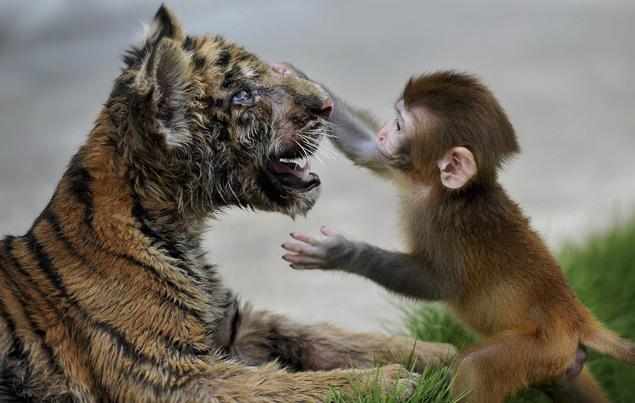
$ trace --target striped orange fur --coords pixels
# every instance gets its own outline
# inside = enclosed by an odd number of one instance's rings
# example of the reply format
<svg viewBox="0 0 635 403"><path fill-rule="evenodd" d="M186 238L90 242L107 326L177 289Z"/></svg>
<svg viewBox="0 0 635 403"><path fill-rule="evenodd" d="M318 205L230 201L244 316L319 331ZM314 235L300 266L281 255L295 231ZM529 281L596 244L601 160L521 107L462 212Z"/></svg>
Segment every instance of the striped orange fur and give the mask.
<svg viewBox="0 0 635 403"><path fill-rule="evenodd" d="M324 399L330 387L348 389L352 380L376 375L371 370L346 369L351 363L360 368L371 368L376 362L398 362L414 350L418 368L437 363L455 350L449 345L419 342L406 338L348 333L328 325L303 325L278 315L241 306L206 259L200 243L207 219L232 206L280 212L289 215L306 214L319 196L319 178L314 174L303 180L280 171L279 158L313 153L329 127L323 116L328 96L319 86L300 78L278 74L254 55L222 38L185 36L171 11L161 6L144 41L125 55L126 65L84 145L71 160L50 202L24 236L6 237L0 244L0 400L100 401L303 401ZM386 387L409 386L413 376L394 364L379 370Z"/></svg>

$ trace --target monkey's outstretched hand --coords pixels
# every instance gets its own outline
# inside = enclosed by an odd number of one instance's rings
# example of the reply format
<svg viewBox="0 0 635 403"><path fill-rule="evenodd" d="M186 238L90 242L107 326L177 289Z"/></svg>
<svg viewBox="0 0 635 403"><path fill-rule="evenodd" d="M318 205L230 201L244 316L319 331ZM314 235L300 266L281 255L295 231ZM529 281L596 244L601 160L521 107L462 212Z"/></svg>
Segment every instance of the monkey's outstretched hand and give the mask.
<svg viewBox="0 0 635 403"><path fill-rule="evenodd" d="M316 237L300 232L292 232L290 236L301 243L291 242L286 242L282 244L282 248L292 253L285 254L282 258L286 261L290 263L290 267L297 269L336 269L343 268L348 262L350 253L353 249L353 243L347 240L346 238L327 226L322 226L320 230L321 236Z"/></svg>

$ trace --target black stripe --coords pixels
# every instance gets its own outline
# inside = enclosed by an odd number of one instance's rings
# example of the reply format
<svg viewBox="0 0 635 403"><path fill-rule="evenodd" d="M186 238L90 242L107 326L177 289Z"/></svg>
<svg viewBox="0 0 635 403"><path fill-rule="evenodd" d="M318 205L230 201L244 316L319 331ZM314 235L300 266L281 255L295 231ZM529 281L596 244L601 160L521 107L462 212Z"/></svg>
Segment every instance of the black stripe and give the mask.
<svg viewBox="0 0 635 403"><path fill-rule="evenodd" d="M116 78L107 103L106 102L106 107L111 108L116 101L121 102L122 100L127 98L130 92L130 86L134 81L134 76L128 76L122 75Z"/></svg>
<svg viewBox="0 0 635 403"><path fill-rule="evenodd" d="M65 235L59 221L52 211L47 210L43 213L42 217L48 221L58 238L64 246L68 253L81 263L81 267L90 267L95 270L91 263L89 262L74 249L70 241ZM163 295L155 293L155 295L163 303L192 316L202 324L206 323L202 317L201 312L193 310L192 308L184 305L177 304ZM170 339L163 334L159 334L168 348L173 348L185 354L200 354L208 350L203 351L185 343L179 343Z"/></svg>
<svg viewBox="0 0 635 403"><path fill-rule="evenodd" d="M203 56L196 54L195 54L192 59L196 70L204 70L206 66L207 62L207 59Z"/></svg>
<svg viewBox="0 0 635 403"><path fill-rule="evenodd" d="M231 58L231 54L229 49L227 48L222 48L219 52L218 56L214 63L215 63L215 65L223 68L227 66L230 62Z"/></svg>
<svg viewBox="0 0 635 403"><path fill-rule="evenodd" d="M185 260L185 254L173 243L147 225L146 220L148 215L143 206L137 193L133 192L132 196L133 200L132 214L135 219L140 225L141 233L157 242L161 243L163 248L169 256L177 260Z"/></svg>
<svg viewBox="0 0 635 403"><path fill-rule="evenodd" d="M94 249L109 256L125 260L130 263L140 267L154 277L161 284L169 288L176 293L184 296L192 300L198 300L191 292L175 284L171 280L161 273L154 267L143 262L129 255L108 249L97 239L92 238L88 241L80 237L80 240L86 247ZM48 206L42 214L40 218L47 219L52 226L57 235L61 235L66 239L64 230L58 218ZM181 307L199 320L204 323L202 313L184 304Z"/></svg>
<svg viewBox="0 0 635 403"><path fill-rule="evenodd" d="M24 292L19 286L14 278L5 272L5 279L12 283L13 290L18 292L22 298L18 298L22 307L29 326L30 330L40 338L44 350L54 370L60 373L63 373L59 363L55 358L52 346L45 341L46 337L46 332L37 325L27 310L29 296L24 294ZM30 284L38 294L42 295L41 291L36 287L33 287L35 283L30 274L22 266L13 252L14 237L7 237L5 240L5 253L10 259L15 268L21 275L25 277Z"/></svg>
<svg viewBox="0 0 635 403"><path fill-rule="evenodd" d="M10 333L12 340L12 346L19 350L19 356L24 357L26 356L20 340L17 336L16 331L16 325L13 317L9 314L2 298L0 298L0 316L3 318L7 325L8 331ZM7 292L11 292L11 290L6 290ZM15 285L13 288L15 289Z"/></svg>
<svg viewBox="0 0 635 403"><path fill-rule="evenodd" d="M42 213L42 218L48 221L56 235L70 255L80 262L83 267L92 267L91 263L77 251L68 237L66 236L60 221L53 211L48 208ZM201 323L206 323L201 312L187 305L180 301L176 303L164 295L156 293L156 297L160 299L161 303L168 305L173 308L181 311L192 316ZM157 272L153 267L145 265L141 262L129 262L137 265L141 265L146 271L150 271L156 278ZM98 250L102 253L118 258L122 258L99 248L94 243L91 247ZM166 282L175 287L174 292L184 294L183 290L179 287L168 281ZM160 278L158 278L162 285L168 285Z"/></svg>
<svg viewBox="0 0 635 403"><path fill-rule="evenodd" d="M196 41L192 37L188 35L183 42L181 46L184 51L191 52L195 52L196 50Z"/></svg>
<svg viewBox="0 0 635 403"><path fill-rule="evenodd" d="M81 305L77 299L69 294L61 278L52 264L49 257L35 235L30 231L25 237L28 247L30 248L38 262L38 268L46 275L48 279L57 289L61 297L65 299L77 312L86 322L110 336L116 343L120 347L122 352L130 358L136 361L165 369L171 372L171 368L166 368L163 362L155 360L153 357L149 356L136 345L128 340L121 330L109 323L102 322L93 318L87 310ZM177 349L183 355L190 355L195 358L196 354L188 354L188 351L181 351Z"/></svg>
<svg viewBox="0 0 635 403"><path fill-rule="evenodd" d="M89 188L93 178L83 165L82 158L78 152L73 158L67 171L66 176L72 192L75 196L77 200L85 206L83 222L94 237L90 241L90 245L109 255L124 259L132 263L141 267L157 279L160 283L193 300L198 300L189 291L178 286L154 268L126 254L108 250L98 239L92 228L93 207L92 196ZM152 239L159 240L164 244L164 248L168 253L172 257L179 261L183 260L183 253L178 250L172 243L166 240L146 225L144 219L145 213L138 196L133 191L133 216L140 225L142 233ZM204 283L206 281L192 271L190 267L186 265L178 265L185 273L200 283ZM205 322L200 314L193 314L200 322ZM42 215L45 215L50 210L50 206L43 211ZM87 242L82 238L82 242Z"/></svg>
<svg viewBox="0 0 635 403"><path fill-rule="evenodd" d="M8 254L17 270L26 277L30 285L40 296L43 300L47 301L50 308L54 310L59 317L67 319L71 324L75 319L71 317L68 312L62 309L57 305L52 303L42 291L37 287L36 282L28 272L26 271L13 252L13 245L7 249ZM107 385L101 382L101 377L95 372L95 368L87 360L85 364L93 383L95 390L96 398L100 401L112 402L116 401L107 389ZM142 373L134 372L131 374L134 380L141 384L149 386L159 395L168 388L173 389L184 386L188 382L184 382L183 385L164 385L160 383L154 383L144 378L147 374L144 370ZM79 347L84 349L89 348L90 342L88 336L82 332ZM75 307L81 317L82 315L81 311ZM87 351L84 355L88 356Z"/></svg>
<svg viewBox="0 0 635 403"><path fill-rule="evenodd" d="M14 247L13 243L14 239L12 238L7 244L7 252L11 260L17 271L27 279L32 289L39 294L42 299L47 302L50 308L54 310L58 317L68 317L68 314L62 311L58 306L54 304L47 298L46 294L42 291L37 283L30 274L24 268L14 253ZM86 362L86 366L95 388L95 393L99 399L105 398L106 401L110 401L114 400L110 397L110 393L106 390L104 385L100 382L100 379L95 372L92 366ZM88 345L88 341L86 336L82 335L86 348ZM58 363L55 367L59 368Z"/></svg>
<svg viewBox="0 0 635 403"><path fill-rule="evenodd" d="M149 364L153 366L157 366L151 358L142 354L138 355L133 352L130 344L118 330L111 331L110 326L96 321L80 306L76 300L68 295L58 275L54 273L53 277L57 277L56 281L50 277L53 270L48 257L33 234L30 232L26 236L31 238L28 242L40 264L39 269L46 275L50 282L59 284L58 291L76 311L78 315L92 326L97 328L108 335L116 341L122 352L132 360ZM86 366L93 381L94 385L97 389L96 393L99 400L104 399L109 402L115 401L106 389L106 385L99 381L102 379L97 375L93 366L87 362ZM150 386L156 391L162 390L168 385L163 385L159 383L154 383L144 378L143 374L134 373L134 379L139 383ZM71 322L74 322L67 311L62 310L49 302L49 305L57 312L58 316L66 318ZM44 300L48 300L41 291L38 291ZM85 340L84 347L88 347L89 341ZM31 282L35 281L28 276Z"/></svg>
<svg viewBox="0 0 635 403"><path fill-rule="evenodd" d="M90 188L93 178L91 174L83 164L79 153L74 156L66 173L65 177L69 185L71 191L78 201L85 206L84 215L84 222L87 227L92 229L93 208L94 210Z"/></svg>
<svg viewBox="0 0 635 403"><path fill-rule="evenodd" d="M176 28L173 23L172 19L166 7L162 4L159 9L155 15L154 19L160 24L161 30L159 35L159 39L163 37L173 38L176 32Z"/></svg>
<svg viewBox="0 0 635 403"><path fill-rule="evenodd" d="M184 271L186 275L192 278L200 284L203 284L207 281L197 273L189 266L184 252L173 242L151 228L146 223L147 213L143 207L138 194L133 191L132 196L133 200L132 215L139 224L142 233L156 242L160 243L162 248L167 254L178 262L177 267Z"/></svg>
<svg viewBox="0 0 635 403"><path fill-rule="evenodd" d="M220 119L210 119L206 124L206 128L210 136L214 143L230 141L231 139L231 135L227 127L227 122L222 118ZM215 145L211 145L212 147Z"/></svg>
<svg viewBox="0 0 635 403"><path fill-rule="evenodd" d="M232 318L231 327L231 331L230 335L229 346L233 346L234 343L236 338L239 325L241 321L241 314L239 306L238 308L237 306L234 317Z"/></svg>
<svg viewBox="0 0 635 403"><path fill-rule="evenodd" d="M241 55L236 58L236 63L237 63L249 60L250 61L257 61L257 57L256 57L252 54L249 53L245 51Z"/></svg>
<svg viewBox="0 0 635 403"><path fill-rule="evenodd" d="M208 110L209 110L221 108L225 105L226 101L224 98L215 98L212 96L207 96L199 99L201 100L200 101L204 103L207 111Z"/></svg>
<svg viewBox="0 0 635 403"><path fill-rule="evenodd" d="M17 400L17 396L23 398L24 394L23 386L24 380L29 378L32 372L30 363L27 357L27 353L23 345L16 332L16 324L13 318L8 311L1 297L0 300L0 314L6 323L8 332L9 332L12 340L8 355L14 357L18 360L25 366L25 372L28 376L18 378L16 374L12 373L6 373L11 370L5 367L4 361L0 366L0 372L2 375L2 379L0 379L0 391L12 394ZM4 396L0 392L0 397Z"/></svg>
<svg viewBox="0 0 635 403"><path fill-rule="evenodd" d="M228 88L237 81L239 81L242 77L242 72L239 66L235 65L225 74L225 77L221 83L221 87L222 89L226 89Z"/></svg>
<svg viewBox="0 0 635 403"><path fill-rule="evenodd" d="M49 280L60 293L63 297L67 297L62 281L58 273L53 268L48 257L44 252L40 243L34 234L33 229L31 229L24 237L28 247L34 254L40 266L40 270L46 275Z"/></svg>
<svg viewBox="0 0 635 403"><path fill-rule="evenodd" d="M141 63L142 59L147 53L149 50L150 46L146 43L142 48L132 47L124 52L123 57L124 64L129 68L131 68Z"/></svg>
<svg viewBox="0 0 635 403"><path fill-rule="evenodd" d="M21 341L17 338L16 331L16 326L15 322L12 317L8 312L0 295L0 315L6 320L9 332L12 336L13 340L13 345L17 347L21 350L23 350ZM12 241L14 237L8 237L3 241L5 248L5 254L8 258L10 256L8 243ZM6 272L6 267L2 267L5 275L5 278L10 279ZM6 290L7 292L11 292L11 290ZM25 356L22 352L20 355ZM16 286L12 288L17 289Z"/></svg>

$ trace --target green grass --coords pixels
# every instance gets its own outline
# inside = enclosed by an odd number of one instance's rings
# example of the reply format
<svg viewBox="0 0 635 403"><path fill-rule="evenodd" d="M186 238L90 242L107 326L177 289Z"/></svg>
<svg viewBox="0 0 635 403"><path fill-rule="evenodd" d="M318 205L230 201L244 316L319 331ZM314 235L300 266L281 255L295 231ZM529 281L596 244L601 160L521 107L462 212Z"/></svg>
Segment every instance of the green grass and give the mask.
<svg viewBox="0 0 635 403"><path fill-rule="evenodd" d="M617 224L605 233L591 235L581 244L567 244L562 247L558 256L569 283L586 306L611 329L628 338L635 340L635 218L622 224ZM442 306L435 304L421 304L415 308L404 312L404 322L407 333L420 339L430 341L449 342L460 348L474 342L477 338L454 319ZM592 352L586 364L603 386L611 401L617 403L635 402L635 368ZM449 366L436 369L429 369L423 375L410 402L425 402L452 403L448 390L452 378ZM399 401L395 395L384 396L377 386L367 393L356 386L352 400L334 391L330 401L340 403L354 401L369 403ZM508 399L509 403L534 402L551 402L541 391L527 389Z"/></svg>
<svg viewBox="0 0 635 403"><path fill-rule="evenodd" d="M456 403L460 399L452 399L449 395L449 391L452 375L449 365L444 367L435 369L429 368L424 370L413 394L408 400L409 402L444 403ZM360 384L353 380L351 382L352 393L346 396L341 391L333 390L330 397L329 403L346 403L351 401L364 403L385 402L391 403L402 402L401 398L404 388L396 388L387 395L381 390L380 385L376 378L371 378L367 384Z"/></svg>

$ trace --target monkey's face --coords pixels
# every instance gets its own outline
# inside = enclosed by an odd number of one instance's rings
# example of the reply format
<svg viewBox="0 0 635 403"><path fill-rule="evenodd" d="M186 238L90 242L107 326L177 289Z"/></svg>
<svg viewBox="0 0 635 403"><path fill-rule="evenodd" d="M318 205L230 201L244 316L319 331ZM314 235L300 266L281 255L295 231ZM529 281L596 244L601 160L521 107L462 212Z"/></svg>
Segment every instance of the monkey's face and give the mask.
<svg viewBox="0 0 635 403"><path fill-rule="evenodd" d="M443 143L435 135L440 134L435 125L433 115L420 106L416 111L404 109L403 102L399 101L396 105L396 116L388 122L380 131L377 137L377 144L379 152L386 162L395 168L405 172L414 178L422 180L428 185L440 183L447 189L461 189L473 179L477 172L477 168L475 158L470 150L460 146L443 149Z"/></svg>
<svg viewBox="0 0 635 403"><path fill-rule="evenodd" d="M506 160L520 150L514 130L504 110L489 89L473 76L451 71L440 71L411 77L403 89L401 101L404 110L413 112L417 124L414 130L407 129L409 135L407 139L413 164L412 170L429 183L436 182L450 189L464 188L465 184L496 180L498 170ZM448 175L461 175L460 180L448 181Z"/></svg>
<svg viewBox="0 0 635 403"><path fill-rule="evenodd" d="M400 100L395 106L395 116L387 122L377 135L377 146L381 156L387 163L395 168L403 170L411 168L412 160L410 153L411 140L415 133L416 126L413 114L403 108L403 104Z"/></svg>

